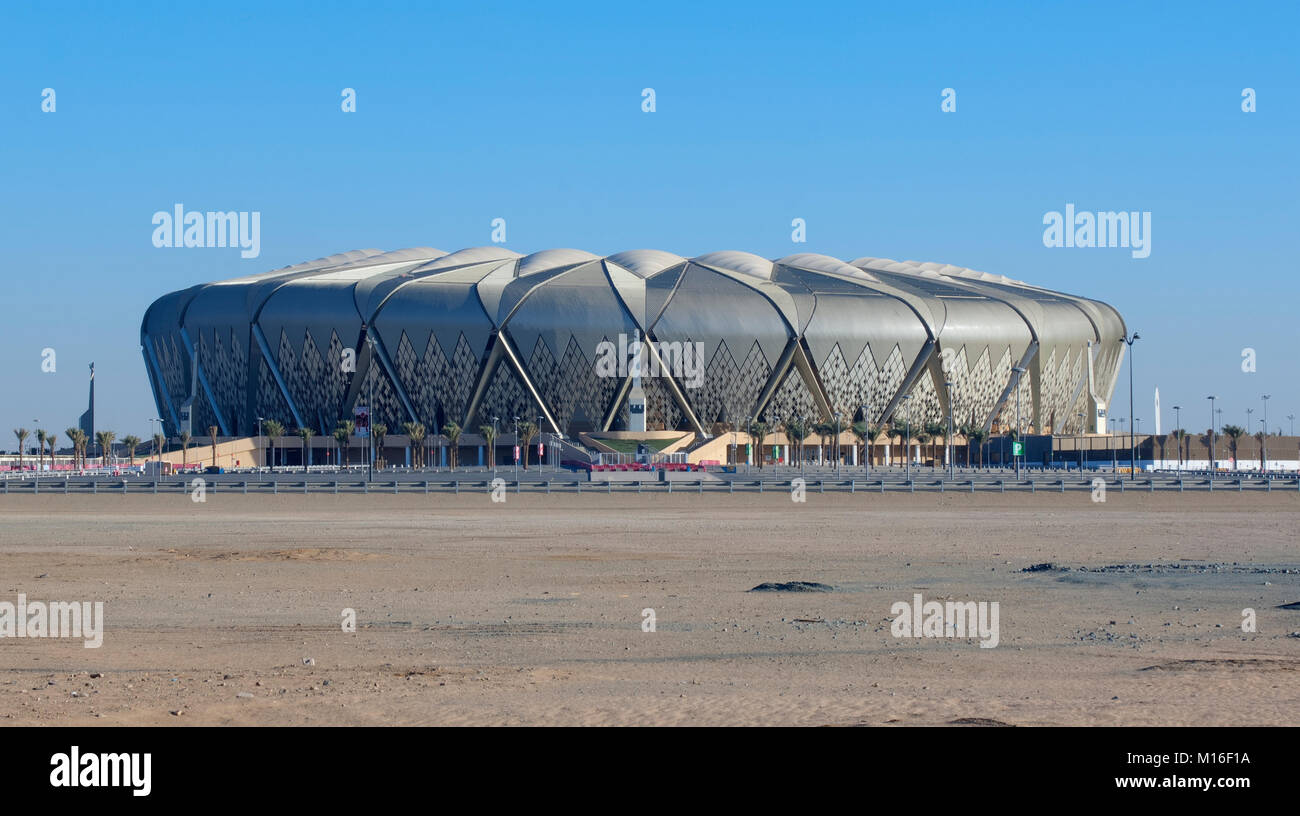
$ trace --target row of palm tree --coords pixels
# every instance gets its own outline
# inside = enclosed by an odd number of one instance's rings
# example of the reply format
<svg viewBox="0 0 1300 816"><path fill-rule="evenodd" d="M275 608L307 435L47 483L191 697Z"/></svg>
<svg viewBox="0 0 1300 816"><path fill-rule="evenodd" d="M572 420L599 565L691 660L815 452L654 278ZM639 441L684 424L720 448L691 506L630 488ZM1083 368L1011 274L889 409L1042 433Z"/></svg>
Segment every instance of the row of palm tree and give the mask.
<svg viewBox="0 0 1300 816"><path fill-rule="evenodd" d="M84 468L86 464L86 451L89 437L80 427L70 427L65 430L66 437L73 445L74 466ZM46 452L48 448L51 465L54 464L58 435L39 428L35 435L39 449L38 470L44 470ZM113 446L116 441L116 432L109 430L95 432L95 440L101 449L101 464L107 467L109 458L113 455ZM18 442L19 468L22 469L24 464L24 447L31 434L27 428L16 428L13 432ZM120 441L126 449L132 465L141 439L134 435L127 435Z"/></svg>
<svg viewBox="0 0 1300 816"><path fill-rule="evenodd" d="M875 445L882 442L893 443L895 439L900 448L911 442L930 445L931 459L939 459L939 451L948 435L948 427L942 422L932 421L910 426L905 422L850 422L841 417L839 422L808 422L799 418L773 424L760 420L744 425L722 423L719 428L722 432L748 430L751 438L761 451L771 434L784 433L793 449L793 461L803 461L808 438L816 436L821 452L832 446L841 431L850 431L858 440L863 459L875 460ZM979 464L984 465L983 443L990 437L988 431L977 425L966 424L956 429L956 433L966 438L966 465L971 466L971 447L979 452ZM893 464L893 452L896 448L891 445L887 465ZM764 457L758 456L758 466L762 469Z"/></svg>

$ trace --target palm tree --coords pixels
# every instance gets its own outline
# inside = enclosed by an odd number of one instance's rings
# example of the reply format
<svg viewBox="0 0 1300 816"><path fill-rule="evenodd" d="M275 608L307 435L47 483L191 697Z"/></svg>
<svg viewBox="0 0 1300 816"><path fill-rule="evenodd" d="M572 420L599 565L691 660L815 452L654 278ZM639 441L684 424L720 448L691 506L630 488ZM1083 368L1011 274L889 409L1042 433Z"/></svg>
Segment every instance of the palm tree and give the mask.
<svg viewBox="0 0 1300 816"><path fill-rule="evenodd" d="M95 438L101 449L101 458L102 466L107 467L109 458L112 454L111 448L115 438L115 432L108 430L95 432Z"/></svg>
<svg viewBox="0 0 1300 816"><path fill-rule="evenodd" d="M134 435L126 435L122 441L128 452L130 465L134 466L134 458L137 447L141 444L141 439Z"/></svg>
<svg viewBox="0 0 1300 816"><path fill-rule="evenodd" d="M211 440L212 456L213 459L212 466L216 467L218 462L217 455L217 435L219 431L218 425L209 425L208 432Z"/></svg>
<svg viewBox="0 0 1300 816"><path fill-rule="evenodd" d="M78 466L80 449L79 437L82 433L79 428L71 427L65 429L65 434L73 447L73 467L75 470Z"/></svg>
<svg viewBox="0 0 1300 816"><path fill-rule="evenodd" d="M152 438L153 450L154 457L160 457L165 443L165 436L161 433L155 433Z"/></svg>
<svg viewBox="0 0 1300 816"><path fill-rule="evenodd" d="M372 426L372 432L374 437L375 445L376 467L383 469L385 462L383 453L388 427L382 423L377 423Z"/></svg>
<svg viewBox="0 0 1300 816"><path fill-rule="evenodd" d="M51 464L51 471L54 470L56 462L55 457L57 434L49 433L46 437L50 452Z"/></svg>
<svg viewBox="0 0 1300 816"><path fill-rule="evenodd" d="M17 439L18 443L19 467L19 471L23 470L23 448L29 435L28 429L24 428L16 428L13 432Z"/></svg>
<svg viewBox="0 0 1300 816"><path fill-rule="evenodd" d="M1221 433L1230 439L1229 445L1233 460L1234 467L1234 471L1238 469L1238 461L1237 457L1238 447L1238 441L1240 437L1246 434L1246 430L1237 425L1226 425L1221 428Z"/></svg>
<svg viewBox="0 0 1300 816"><path fill-rule="evenodd" d="M750 432L751 440L756 440L754 453L758 464L758 468L762 469L764 465L764 455L763 450L766 438L771 433L771 426L766 422L760 420L753 422L750 426Z"/></svg>
<svg viewBox="0 0 1300 816"><path fill-rule="evenodd" d="M332 435L336 442L337 461L342 465L343 459L344 446L348 443L350 436L349 431L340 423L338 427L333 431Z"/></svg>
<svg viewBox="0 0 1300 816"><path fill-rule="evenodd" d="M450 448L450 467L454 470L458 464L458 442L463 430L456 422L449 422L442 427L443 434L447 437Z"/></svg>
<svg viewBox="0 0 1300 816"><path fill-rule="evenodd" d="M812 430L819 437L818 464L824 466L826 458L826 449L828 442L835 434L835 425L827 422L815 423Z"/></svg>
<svg viewBox="0 0 1300 816"><path fill-rule="evenodd" d="M890 436L899 438L899 446L902 451L902 458L905 464L910 459L910 443L915 436L908 422L894 419L890 431Z"/></svg>
<svg viewBox="0 0 1300 816"><path fill-rule="evenodd" d="M795 449L795 461L803 462L803 441L807 434L807 430L806 425L802 419L795 417L791 417L784 422L784 431L788 442L792 443Z"/></svg>
<svg viewBox="0 0 1300 816"><path fill-rule="evenodd" d="M946 424L934 420L924 423L924 431L929 435L932 441L931 454L932 460L937 460L937 450L938 440L946 436Z"/></svg>
<svg viewBox="0 0 1300 816"><path fill-rule="evenodd" d="M883 423L878 422L868 428L868 440L870 444L868 455L873 457L874 451L874 447L887 437L888 429Z"/></svg>
<svg viewBox="0 0 1300 816"><path fill-rule="evenodd" d="M271 444L271 467L275 467L277 441L284 435L284 425L276 420L266 420L263 425L264 432Z"/></svg>
<svg viewBox="0 0 1300 816"><path fill-rule="evenodd" d="M862 451L862 461L866 461L869 453L868 448L871 430L869 424L864 422L855 422L850 426L850 430L859 441Z"/></svg>
<svg viewBox="0 0 1300 816"><path fill-rule="evenodd" d="M178 437L181 443L182 449L182 465L184 468L187 464L187 454L189 445L192 437L189 431L181 431Z"/></svg>
<svg viewBox="0 0 1300 816"><path fill-rule="evenodd" d="M297 431L303 442L303 459L304 473L308 472L309 468L311 451L310 446L310 439L314 436L315 432L311 427L300 427Z"/></svg>
<svg viewBox="0 0 1300 816"><path fill-rule="evenodd" d="M343 452L349 466L350 464L350 445L351 439L356 430L355 422L351 420L343 420L338 423L338 428L335 433L335 437L343 447ZM342 438L339 437L339 431L343 432Z"/></svg>
<svg viewBox="0 0 1300 816"><path fill-rule="evenodd" d="M42 469L45 450L46 432L42 429L38 429L36 435L39 445L39 458L37 471L39 472Z"/></svg>
<svg viewBox="0 0 1300 816"><path fill-rule="evenodd" d="M978 463L979 467L983 467L983 444L990 434L981 427L972 427L966 432L968 452L968 465L969 463L969 447L973 444L979 452L978 459Z"/></svg>
<svg viewBox="0 0 1300 816"><path fill-rule="evenodd" d="M1259 450L1260 466L1261 473L1265 467L1264 455L1265 431L1254 433L1254 438L1259 442L1260 446Z"/></svg>
<svg viewBox="0 0 1300 816"><path fill-rule="evenodd" d="M408 447L411 452L410 456L413 469L422 467L420 459L420 455L422 448L421 444L425 436L425 429L423 425L417 422L409 421L402 424L403 432L408 436Z"/></svg>
<svg viewBox="0 0 1300 816"><path fill-rule="evenodd" d="M530 421L522 421L518 427L519 437L523 447L523 461L524 469L527 470L529 454L529 450L532 441L540 433L537 424Z"/></svg>
<svg viewBox="0 0 1300 816"><path fill-rule="evenodd" d="M427 460L425 442L427 438L427 427L422 423L416 421L408 432L414 447L415 457L418 463L418 467L422 469L426 466Z"/></svg>
<svg viewBox="0 0 1300 816"><path fill-rule="evenodd" d="M912 435L918 443L918 454L923 447L923 446L932 441L933 438L929 432L924 427Z"/></svg>
<svg viewBox="0 0 1300 816"><path fill-rule="evenodd" d="M489 467L495 467L495 442L497 434L496 430L492 424L484 424L479 427L480 435L484 438L488 446L489 460Z"/></svg>

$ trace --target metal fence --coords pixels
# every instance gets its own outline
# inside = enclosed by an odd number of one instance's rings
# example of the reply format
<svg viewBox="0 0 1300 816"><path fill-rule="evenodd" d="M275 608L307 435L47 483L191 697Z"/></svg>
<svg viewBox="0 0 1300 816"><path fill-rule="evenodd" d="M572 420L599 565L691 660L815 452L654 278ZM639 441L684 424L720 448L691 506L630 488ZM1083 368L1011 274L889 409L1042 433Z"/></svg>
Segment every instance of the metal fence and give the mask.
<svg viewBox="0 0 1300 816"><path fill-rule="evenodd" d="M790 493L800 488L806 493L1000 493L1053 493L1105 491L1138 493L1204 491L1215 492L1300 493L1300 478L1169 479L1077 478L973 478L949 480L944 478L902 479L817 478L759 479L749 478L602 480L594 473L592 479L413 479L207 479L195 478L151 480L123 478L88 478L9 480L1 482L0 495L90 495L187 494L199 487L210 494L469 493L484 493L499 489L518 494L585 493L621 494L634 493Z"/></svg>

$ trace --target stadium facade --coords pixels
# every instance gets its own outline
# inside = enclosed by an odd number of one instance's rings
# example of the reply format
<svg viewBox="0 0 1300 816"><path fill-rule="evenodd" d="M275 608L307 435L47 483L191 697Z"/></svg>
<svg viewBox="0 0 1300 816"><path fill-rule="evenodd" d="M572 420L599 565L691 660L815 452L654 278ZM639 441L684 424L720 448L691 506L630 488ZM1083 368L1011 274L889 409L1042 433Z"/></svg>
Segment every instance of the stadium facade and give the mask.
<svg viewBox="0 0 1300 816"><path fill-rule="evenodd" d="M433 249L363 250L166 294L148 308L141 329L142 350L156 401L169 436L188 425L197 437L216 424L223 436L252 435L260 416L326 434L373 397L375 420L394 430L413 420L435 433L451 420L470 430L493 418L541 418L541 430L565 433L627 429L630 380L600 366L601 352L638 335L660 346L702 349L702 378L689 383L668 364L643 382L647 428L713 434L722 422L743 425L746 418L880 421L907 415L913 423L953 420L995 430L1015 424L1040 432L1104 431L1104 415L1123 357L1125 323L1110 305L955 266L863 257L847 263L824 255L796 254L773 261L731 250L688 259L658 250L635 250L603 257L568 248L522 256L496 245L447 253Z"/></svg>

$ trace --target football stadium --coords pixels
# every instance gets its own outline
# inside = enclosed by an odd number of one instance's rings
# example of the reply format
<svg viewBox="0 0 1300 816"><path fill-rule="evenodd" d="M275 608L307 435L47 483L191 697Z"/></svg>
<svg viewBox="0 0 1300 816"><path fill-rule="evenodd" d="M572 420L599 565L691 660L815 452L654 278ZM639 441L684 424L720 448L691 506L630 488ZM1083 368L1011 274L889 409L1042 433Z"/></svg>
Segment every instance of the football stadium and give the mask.
<svg viewBox="0 0 1300 816"><path fill-rule="evenodd" d="M751 421L886 422L906 412L910 422L945 421L995 432L1013 427L1027 433L1106 433L1106 409L1123 359L1125 323L1107 303L951 265L863 257L847 262L815 253L770 260L733 250L686 258L658 250L633 250L603 257L570 248L521 255L493 245L449 253L427 248L353 251L264 273L172 291L152 304L142 320L141 345L156 402L168 436L217 427L222 437L251 436L265 418L324 435L361 412L393 429L414 421L436 430L451 422L468 429L497 418L535 418L540 431L572 439L587 432L683 431L703 440Z"/></svg>

